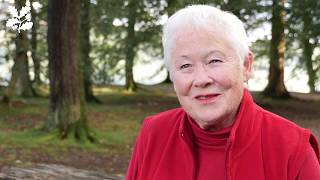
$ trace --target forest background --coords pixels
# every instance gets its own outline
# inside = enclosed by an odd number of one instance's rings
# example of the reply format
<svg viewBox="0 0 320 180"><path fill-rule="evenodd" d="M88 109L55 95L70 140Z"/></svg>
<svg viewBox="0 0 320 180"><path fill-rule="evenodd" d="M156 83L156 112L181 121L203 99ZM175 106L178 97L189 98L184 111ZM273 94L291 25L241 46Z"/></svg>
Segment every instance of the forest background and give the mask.
<svg viewBox="0 0 320 180"><path fill-rule="evenodd" d="M63 164L88 169L99 170L123 176L128 163L134 140L144 117L165 110L178 106L167 71L164 66L161 43L161 29L167 18L177 10L191 4L209 4L231 12L243 20L251 42L251 48L255 55L254 74L248 85L259 105L288 118L307 128L311 129L319 136L320 122L320 49L319 45L320 35L320 0L241 0L237 1L225 0L51 0L0 0L0 142L0 167L32 164L41 162ZM9 11L9 6L13 6L19 11L25 6L30 7L30 20L33 24L31 29L18 32L6 27L6 22L12 15Z"/></svg>

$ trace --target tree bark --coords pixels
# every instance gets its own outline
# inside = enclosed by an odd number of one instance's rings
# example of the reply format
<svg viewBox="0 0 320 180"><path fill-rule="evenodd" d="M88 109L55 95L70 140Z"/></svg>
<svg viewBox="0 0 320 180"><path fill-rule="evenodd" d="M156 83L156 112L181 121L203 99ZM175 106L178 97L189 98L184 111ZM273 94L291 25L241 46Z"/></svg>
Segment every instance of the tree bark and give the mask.
<svg viewBox="0 0 320 180"><path fill-rule="evenodd" d="M135 55L136 55L135 50L136 43L135 36L135 32L134 28L136 21L136 17L137 11L136 13L137 7L137 2L134 1L136 0L129 0L128 9L129 7L128 20L127 34L126 41L126 61L125 66L126 86L125 84L126 88L129 91L135 91L136 89L136 83L134 82L133 71L133 67Z"/></svg>
<svg viewBox="0 0 320 180"><path fill-rule="evenodd" d="M166 6L165 10L167 13L169 18L174 12L175 12L177 7L179 7L184 6L181 4L183 3L177 0L167 0L167 8ZM166 79L161 83L172 83L170 79L170 73L168 69L167 70L167 74Z"/></svg>
<svg viewBox="0 0 320 180"><path fill-rule="evenodd" d="M79 59L79 51L79 37L80 0L49 0L48 5L48 40L49 62L50 95L50 104L48 118L44 128L49 131L59 128L60 138L66 138L70 133L77 140L85 141L89 139L91 141L95 140L89 132L85 110L85 106L83 84L82 74L80 70Z"/></svg>
<svg viewBox="0 0 320 180"><path fill-rule="evenodd" d="M312 56L314 48L314 47L310 42L310 32L312 17L307 15L306 13L302 13L303 27L303 32L301 35L301 39L303 50L303 56L307 71L308 77L308 84L311 93L314 93L316 90L315 84L317 79L316 72L313 66Z"/></svg>
<svg viewBox="0 0 320 180"><path fill-rule="evenodd" d="M26 97L30 97L34 95L32 90L31 79L30 81L29 70L28 58L27 54L29 46L29 42L26 31L21 31L21 32L17 34L15 41L16 50L15 53L14 64L12 68L12 73L10 82L6 93L4 97L4 101L10 105L12 99L15 95L20 96ZM15 0L15 7L19 10L25 5L26 1L24 0Z"/></svg>
<svg viewBox="0 0 320 180"><path fill-rule="evenodd" d="M85 98L87 102L94 102L101 103L101 101L96 98L93 93L91 77L93 71L92 69L92 65L91 60L89 55L91 50L90 37L90 0L82 0L81 2L81 6L80 17L81 15L80 21L81 27L80 31L81 37L80 41L81 47L81 68L83 73L84 85Z"/></svg>
<svg viewBox="0 0 320 180"><path fill-rule="evenodd" d="M171 83L170 76L170 72L168 70L166 72L167 74L166 79L161 83Z"/></svg>
<svg viewBox="0 0 320 180"><path fill-rule="evenodd" d="M285 13L284 8L285 0L273 0L272 11L272 16L271 20L272 26L272 35L270 51L270 64L268 80L268 84L263 93L266 96L281 98L286 98L290 97L289 93L286 89L284 84L284 80L285 46L285 36L284 32L285 24Z"/></svg>
<svg viewBox="0 0 320 180"><path fill-rule="evenodd" d="M316 80L316 73L313 67L313 63L312 58L313 48L311 43L310 43L308 38L306 38L302 40L303 46L303 56L305 63L307 71L308 77L308 85L310 89L311 94L312 93L316 92L315 84Z"/></svg>
<svg viewBox="0 0 320 180"><path fill-rule="evenodd" d="M33 65L34 63L34 76L33 83L37 90L37 87L41 85L40 72L40 60L37 55L37 37L38 21L37 16L38 16L34 8L33 7L32 2L33 4L33 0L30 0L31 8L31 15L33 24L32 29L31 46Z"/></svg>

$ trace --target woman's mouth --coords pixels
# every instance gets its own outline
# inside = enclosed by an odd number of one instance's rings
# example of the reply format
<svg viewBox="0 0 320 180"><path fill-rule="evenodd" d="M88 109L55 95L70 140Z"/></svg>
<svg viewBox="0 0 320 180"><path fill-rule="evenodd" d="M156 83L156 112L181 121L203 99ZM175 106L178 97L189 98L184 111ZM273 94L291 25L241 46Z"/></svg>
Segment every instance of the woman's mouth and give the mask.
<svg viewBox="0 0 320 180"><path fill-rule="evenodd" d="M195 96L195 99L199 102L201 103L199 104L209 104L215 102L216 100L220 95L221 94L201 94L203 95L199 95Z"/></svg>

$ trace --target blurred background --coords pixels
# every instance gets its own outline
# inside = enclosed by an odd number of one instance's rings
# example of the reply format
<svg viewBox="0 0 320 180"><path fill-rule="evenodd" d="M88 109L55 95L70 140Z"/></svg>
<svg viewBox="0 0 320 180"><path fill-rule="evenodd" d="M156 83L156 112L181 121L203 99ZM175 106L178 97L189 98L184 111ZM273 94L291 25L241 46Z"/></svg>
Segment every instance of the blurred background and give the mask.
<svg viewBox="0 0 320 180"><path fill-rule="evenodd" d="M249 37L251 49L255 55L253 78L248 83L248 87L259 105L269 110L288 118L304 127L311 129L319 138L320 134L320 45L320 1L315 0L197 0L25 0L0 0L0 156L0 168L11 166L31 166L38 163L59 164L102 172L123 177L129 161L133 144L143 118L162 111L179 106L166 70L164 66L161 42L161 34L162 26L171 14L181 8L191 4L209 4L231 12L243 21ZM7 21L15 15L20 22L9 26ZM32 23L32 27L21 26L28 21ZM18 14L14 13L10 7L15 7Z"/></svg>

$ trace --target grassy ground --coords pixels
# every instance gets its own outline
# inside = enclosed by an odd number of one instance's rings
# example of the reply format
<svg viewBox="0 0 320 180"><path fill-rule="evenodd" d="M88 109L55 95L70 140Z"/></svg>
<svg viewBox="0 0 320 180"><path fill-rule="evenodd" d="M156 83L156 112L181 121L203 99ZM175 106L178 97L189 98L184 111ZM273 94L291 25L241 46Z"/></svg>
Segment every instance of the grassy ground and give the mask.
<svg viewBox="0 0 320 180"><path fill-rule="evenodd" d="M80 144L68 139L62 141L57 139L56 133L49 134L42 132L40 129L46 119L48 106L48 102L47 98L15 99L12 109L3 104L0 104L0 166L10 165L21 166L29 165L40 162L45 163L57 163L87 169L101 171L116 175L124 175L130 156L133 143L140 126L140 124L144 117L158 112L177 107L178 103L174 95L170 85L159 85L155 86L142 86L137 93L128 93L124 91L119 87L97 87L94 92L104 104L87 104L88 117L90 126L94 131L99 141L95 144ZM257 93L253 93L255 98L261 106L274 112L291 119L304 127L310 128L320 137L320 95L312 95L294 94L296 98L284 101L264 98Z"/></svg>
<svg viewBox="0 0 320 180"><path fill-rule="evenodd" d="M50 163L57 163L87 169L102 171L112 174L123 175L127 166L130 157L131 151L136 135L139 130L140 124L144 117L170 108L177 107L178 103L173 94L167 93L165 91L172 92L169 87L159 86L154 86L150 87L141 87L137 93L128 93L124 91L119 87L99 87L95 89L95 94L104 104L87 104L88 121L98 140L97 144L80 144L70 139L63 140L59 140L56 133L48 134L40 130L47 117L48 105L48 99L44 98L20 99L22 98L15 99L11 108L9 108L5 105L0 103L0 167L7 165L17 165L21 166L28 165L39 162Z"/></svg>

